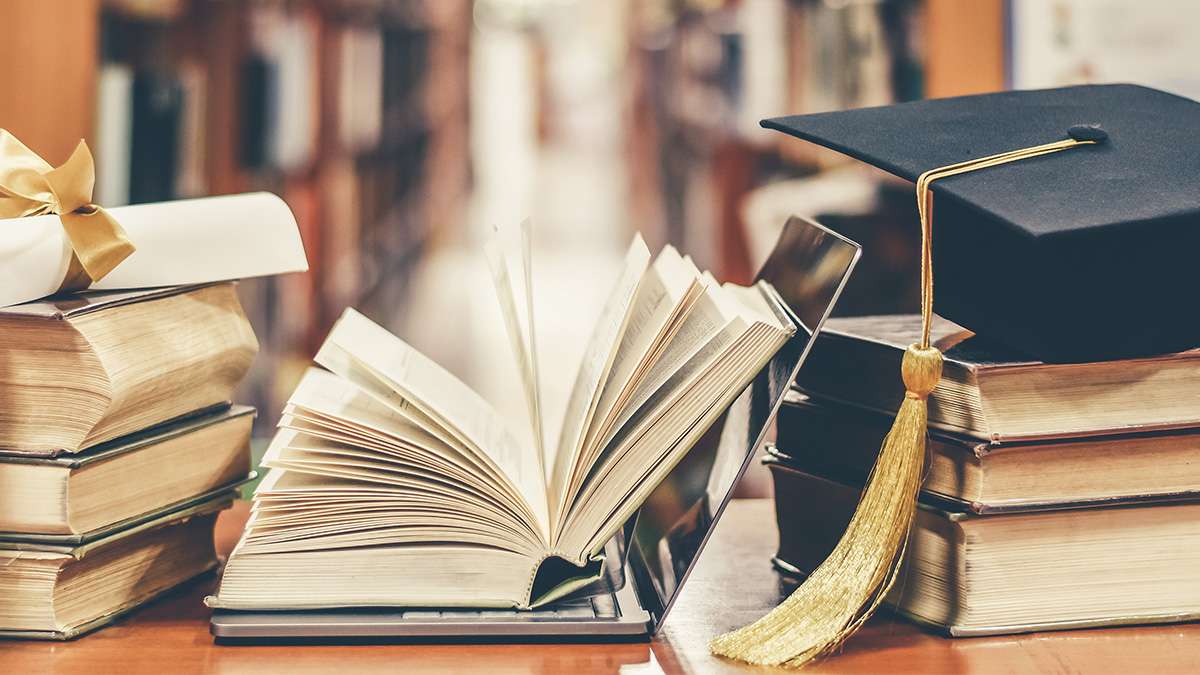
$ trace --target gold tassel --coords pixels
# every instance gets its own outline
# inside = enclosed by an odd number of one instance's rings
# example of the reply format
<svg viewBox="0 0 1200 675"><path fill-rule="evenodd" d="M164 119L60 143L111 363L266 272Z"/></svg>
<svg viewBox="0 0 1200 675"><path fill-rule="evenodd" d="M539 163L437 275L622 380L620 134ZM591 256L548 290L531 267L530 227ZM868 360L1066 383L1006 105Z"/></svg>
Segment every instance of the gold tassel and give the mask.
<svg viewBox="0 0 1200 675"><path fill-rule="evenodd" d="M786 600L758 621L714 639L709 645L712 653L760 665L782 665L800 667L839 648L878 608L898 577L921 483L925 457L928 412L927 401L942 375L942 354L930 344L933 311L932 236L933 180L1107 140L1106 134L1097 128L1081 126L1069 130L1070 139L993 155L927 171L917 179L916 194L922 238L921 269L922 341L907 348L901 367L906 393L850 522L833 552Z"/></svg>
<svg viewBox="0 0 1200 675"><path fill-rule="evenodd" d="M942 354L934 347L922 348L914 343L904 354L902 372L907 392L847 530L832 553L789 598L754 624L716 638L711 644L713 653L757 664L799 666L835 650L870 617L895 582L920 487L926 447L927 399L941 376Z"/></svg>

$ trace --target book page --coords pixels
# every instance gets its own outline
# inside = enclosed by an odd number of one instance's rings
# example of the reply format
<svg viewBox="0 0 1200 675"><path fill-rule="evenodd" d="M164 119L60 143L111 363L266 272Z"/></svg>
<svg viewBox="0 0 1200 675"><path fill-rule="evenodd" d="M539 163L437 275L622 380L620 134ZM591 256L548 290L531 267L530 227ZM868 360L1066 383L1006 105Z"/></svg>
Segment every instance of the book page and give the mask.
<svg viewBox="0 0 1200 675"><path fill-rule="evenodd" d="M710 289L722 316L732 311L736 315L705 344L691 356L624 421L581 485L572 487L576 493L570 510L555 534L555 544L561 544L563 537L574 537L577 533L564 533L564 528L575 528L580 511L595 510L594 495L596 490L629 490L632 483L629 474L610 474L634 447L643 447L642 452L662 452L676 442L648 440L648 433L674 433L670 418L686 419L685 409L691 406L716 406L714 414L719 415L771 357L795 331L795 327L773 311L762 287L718 286L710 279ZM696 389L696 383L712 378L737 377L740 385L721 385L708 389ZM628 463L634 473L640 472L643 480L652 465L646 457Z"/></svg>
<svg viewBox="0 0 1200 675"><path fill-rule="evenodd" d="M557 447L549 492L557 496L557 503L562 504L563 490L574 464L584 432L597 402L600 387L610 371L617 347L628 323L630 307L650 259L650 252L639 233L631 243L625 257L621 272L601 312L584 353L568 402Z"/></svg>
<svg viewBox="0 0 1200 675"><path fill-rule="evenodd" d="M346 379L317 368L310 368L306 373L288 401L284 414L304 419L313 415L320 416L326 426L343 428L355 435L355 442L365 444L373 441L391 444L403 443L410 444L460 467L473 480L483 480L502 486L506 481L494 469L471 452L466 451L452 436L417 411L400 411L377 400ZM306 428L306 433L316 433Z"/></svg>
<svg viewBox="0 0 1200 675"><path fill-rule="evenodd" d="M690 303L685 304L693 284L702 292L699 274L693 277L674 247L667 246L662 251L638 288L628 326L617 351L609 377L604 383L596 415L598 419L605 419L617 402L624 390L665 347L673 335L670 329L679 327L684 311L692 308Z"/></svg>
<svg viewBox="0 0 1200 675"><path fill-rule="evenodd" d="M660 253L640 284L630 313L629 324L618 348L610 374L604 383L599 402L574 467L570 483L573 488L599 453L600 448L597 441L607 435L615 421L615 416L667 346L704 290L700 274L693 266L689 266L673 247L667 246Z"/></svg>
<svg viewBox="0 0 1200 675"><path fill-rule="evenodd" d="M727 323L679 365L667 380L649 394L638 408L624 412L621 423L611 435L593 465L574 486L568 502L569 506L555 533L556 539L567 535L565 528L567 515L583 508L589 493L595 489L595 477L614 461L620 458L630 444L634 442L687 393L699 379L719 366L721 361L748 330L746 322L738 318Z"/></svg>
<svg viewBox="0 0 1200 675"><path fill-rule="evenodd" d="M535 336L532 292L531 243L532 238L530 221L526 220L521 223L520 234L521 240L517 267L523 278L523 293L519 296L515 291L510 272L510 261L504 250L499 231L494 232L492 238L485 244L485 251L504 324L522 381L523 389L531 425L531 433L540 469L544 475L544 428L541 409L540 384ZM525 319L523 326L520 318L521 314ZM522 311L517 306L523 304Z"/></svg>
<svg viewBox="0 0 1200 675"><path fill-rule="evenodd" d="M521 223L521 267L524 279L526 318L526 349L530 366L530 383L526 389L533 391L528 396L533 406L531 416L533 421L538 463L544 486L546 474L545 465L545 442L541 403L540 371L538 361L538 353L535 328L536 324L534 311L532 265L532 223L527 219Z"/></svg>
<svg viewBox="0 0 1200 675"><path fill-rule="evenodd" d="M510 480L534 516L543 532L548 532L548 509L544 480L539 461L532 448L523 447L507 428L502 417L479 395L451 374L401 340L349 307L336 323L314 361L356 383L356 378L334 352L339 349L423 413L442 424L469 448L494 465Z"/></svg>
<svg viewBox="0 0 1200 675"><path fill-rule="evenodd" d="M737 307L711 276L705 273L705 292L696 303L658 359L632 393L620 411L614 424L600 441L602 445L610 443L615 430L626 424L636 411L644 406L650 398L684 367L686 363L704 347L709 346L739 313Z"/></svg>
<svg viewBox="0 0 1200 675"><path fill-rule="evenodd" d="M757 320L780 329L789 331L794 328L789 319L786 325L778 312L772 307L772 303L768 299L765 282L760 282L752 286L742 286L726 282L722 287L727 296L731 298L740 305L744 316L751 316Z"/></svg>
<svg viewBox="0 0 1200 675"><path fill-rule="evenodd" d="M705 371L747 328L746 322L739 318L738 307L709 274L704 273L704 291L658 359L618 411L613 422L595 444L596 451L586 470L580 470L564 488L566 506L577 502L579 492L596 469L622 440L636 429L639 423L680 393L679 388ZM555 522L554 537L562 536L562 518Z"/></svg>
<svg viewBox="0 0 1200 675"><path fill-rule="evenodd" d="M278 508L281 521L285 513L304 513L310 509L342 512L347 520L362 515L370 516L384 510L400 513L427 512L431 508L447 515L466 518L478 523L485 523L510 539L509 545L523 546L533 552L544 552L545 544L513 518L508 510L475 493L454 490L452 486L431 481L415 481L403 476L390 476L384 481L337 475L309 467L298 468L272 468L255 493L254 498L256 513ZM272 461L288 463L285 453L289 451L274 444L276 453ZM443 532L440 537L445 538L449 533Z"/></svg>
<svg viewBox="0 0 1200 675"><path fill-rule="evenodd" d="M580 498L581 512L572 516L570 549L574 549L584 533L592 531L591 539L578 545L580 551L598 550L640 506L661 481L738 396L786 339L786 335L759 322L741 337L726 355L682 397L672 403L646 433L632 442L624 453L599 471Z"/></svg>
<svg viewBox="0 0 1200 675"><path fill-rule="evenodd" d="M544 521L534 511L528 500L509 475L502 470L487 454L478 449L465 436L446 422L427 413L429 409L427 404L417 404L407 398L377 372L362 364L338 345L327 340L317 355L319 362L334 373L361 388L393 411L396 415L416 422L465 456L474 455L485 466L480 475L492 476L506 502L521 515L527 526L540 532Z"/></svg>
<svg viewBox="0 0 1200 675"><path fill-rule="evenodd" d="M508 541L502 546L516 546L532 552L544 551L546 545L519 514L513 514L506 501L497 502L491 490L455 480L436 467L401 461L375 449L330 441L305 431L286 429L276 435L263 459L263 467L324 477L334 480L353 480L365 484L391 488L393 496L404 496L392 501L388 508L399 513L424 514L427 528L435 526L435 513L446 518L456 512L463 513L475 527L483 520L492 521L491 533ZM373 516L364 506L353 513L354 518L341 520L341 527L350 528ZM456 528L448 527L442 531L431 533L429 541L447 540Z"/></svg>

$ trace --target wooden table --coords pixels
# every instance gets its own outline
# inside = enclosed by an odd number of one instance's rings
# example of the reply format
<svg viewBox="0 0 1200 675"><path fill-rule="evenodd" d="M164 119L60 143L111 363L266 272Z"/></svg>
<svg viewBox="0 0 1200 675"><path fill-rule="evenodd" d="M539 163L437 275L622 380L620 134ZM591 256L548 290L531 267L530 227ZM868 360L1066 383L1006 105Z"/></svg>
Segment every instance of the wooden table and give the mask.
<svg viewBox="0 0 1200 675"><path fill-rule="evenodd" d="M0 642L0 673L207 673L261 675L273 673L366 672L443 673L653 673L768 672L772 669L749 669L709 656L705 643L711 636L752 620L774 605L787 590L768 562L777 540L769 500L738 500L732 504L660 636L651 643L559 645L286 646L247 647L214 645L208 632L207 613L200 600L213 586L211 576L176 592L109 627L70 643ZM891 616L877 616L839 655L805 671L812 673L1103 673L1200 673L1200 624L1033 634L1025 636L949 640L933 636ZM245 503L224 514L218 528L219 548L229 551L247 514Z"/></svg>

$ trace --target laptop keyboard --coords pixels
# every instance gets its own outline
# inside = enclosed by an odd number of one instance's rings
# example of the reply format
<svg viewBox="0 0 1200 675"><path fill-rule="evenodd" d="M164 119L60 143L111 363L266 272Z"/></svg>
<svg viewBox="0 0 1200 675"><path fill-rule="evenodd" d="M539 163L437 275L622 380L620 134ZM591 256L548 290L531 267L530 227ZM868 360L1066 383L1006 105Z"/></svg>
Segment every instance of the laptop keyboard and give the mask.
<svg viewBox="0 0 1200 675"><path fill-rule="evenodd" d="M407 610L402 613L401 620L423 621L436 620L487 621L522 622L526 621L611 619L620 618L615 599L611 594L591 598L557 603L548 607L532 610L475 610L465 609L443 610Z"/></svg>

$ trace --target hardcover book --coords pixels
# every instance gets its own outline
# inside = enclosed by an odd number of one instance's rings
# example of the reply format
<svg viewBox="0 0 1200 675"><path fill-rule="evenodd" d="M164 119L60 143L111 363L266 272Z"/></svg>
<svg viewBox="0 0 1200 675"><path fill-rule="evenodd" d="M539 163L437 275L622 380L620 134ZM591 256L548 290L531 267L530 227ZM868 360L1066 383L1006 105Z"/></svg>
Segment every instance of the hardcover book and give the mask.
<svg viewBox="0 0 1200 675"><path fill-rule="evenodd" d="M125 613L188 580L215 568L217 561L214 549L213 530L218 512L231 504L237 493L227 491L208 500L81 545L57 545L42 543L0 542L0 632L0 637L70 639L110 623Z"/></svg>
<svg viewBox="0 0 1200 675"><path fill-rule="evenodd" d="M231 282L205 286L100 292L51 299L0 309L0 454L46 457L69 454L203 410L227 405L235 388L249 368L259 346Z"/></svg>
<svg viewBox="0 0 1200 675"><path fill-rule="evenodd" d="M959 503L966 510L978 513L1051 509L1082 505L1137 501L1153 498L1200 495L1200 431L1191 429L1148 433L998 444L935 429L929 433L928 458L922 489L928 493ZM788 395L778 415L776 447L767 449L786 464L805 471L863 481L873 466L891 421L884 415L844 405L818 404L793 391Z"/></svg>
<svg viewBox="0 0 1200 675"><path fill-rule="evenodd" d="M543 446L539 375L532 320L528 235L522 252L510 258L491 248L493 276L532 422L528 443L474 391L386 330L351 309L337 322L290 401L262 464L272 470L257 491L253 515L227 565L212 606L230 609L306 609L353 606L536 607L566 596L600 579L605 547L647 497L798 328L774 288L762 281L750 288L718 283L669 246L654 259L639 236L630 246L616 284L600 312L571 391L557 444Z"/></svg>
<svg viewBox="0 0 1200 675"><path fill-rule="evenodd" d="M904 616L955 637L1093 627L1186 621L1200 618L1200 583L1193 571L1200 568L1200 502L1179 500L1108 507L977 516L928 499L919 505L899 575L885 602ZM853 513L862 487L800 471L768 457L774 481L780 544L775 563L782 571L800 575L812 571L832 551Z"/></svg>
<svg viewBox="0 0 1200 675"><path fill-rule="evenodd" d="M990 343L949 321L939 318L933 325L932 340L945 356L942 377L929 399L929 426L995 443L1110 434L1118 434L1200 426L1200 349L1145 358L1079 363L1042 363ZM913 315L831 318L813 349L813 357L798 378L797 387L814 398L842 402L894 415L905 394L898 374L905 347L918 341L921 319Z"/></svg>
<svg viewBox="0 0 1200 675"><path fill-rule="evenodd" d="M79 454L47 458L0 456L0 540L41 541L55 543L82 543L178 508L218 492L225 492L250 477L250 437L255 409L245 406L236 406L116 439Z"/></svg>

